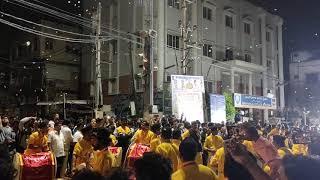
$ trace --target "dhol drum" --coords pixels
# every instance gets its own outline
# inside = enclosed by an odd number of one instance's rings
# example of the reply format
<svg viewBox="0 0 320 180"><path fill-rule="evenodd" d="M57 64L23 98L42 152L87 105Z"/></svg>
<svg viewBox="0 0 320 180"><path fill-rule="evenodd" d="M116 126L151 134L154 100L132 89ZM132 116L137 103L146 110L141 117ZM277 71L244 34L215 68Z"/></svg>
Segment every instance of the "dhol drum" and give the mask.
<svg viewBox="0 0 320 180"><path fill-rule="evenodd" d="M127 151L125 162L125 167L130 168L132 168L134 164L134 162L138 159L142 157L145 152L150 152L150 147L142 144L139 144L135 143L130 145Z"/></svg>
<svg viewBox="0 0 320 180"><path fill-rule="evenodd" d="M112 166L115 167L121 167L122 158L122 154L123 152L121 147L109 147L108 149L115 157L115 161Z"/></svg>
<svg viewBox="0 0 320 180"><path fill-rule="evenodd" d="M14 159L14 167L15 167L17 171L17 175L15 179L16 180L52 180L55 178L56 168L56 159L54 155L50 152L41 152L43 153L39 153L28 155L17 153L15 154Z"/></svg>

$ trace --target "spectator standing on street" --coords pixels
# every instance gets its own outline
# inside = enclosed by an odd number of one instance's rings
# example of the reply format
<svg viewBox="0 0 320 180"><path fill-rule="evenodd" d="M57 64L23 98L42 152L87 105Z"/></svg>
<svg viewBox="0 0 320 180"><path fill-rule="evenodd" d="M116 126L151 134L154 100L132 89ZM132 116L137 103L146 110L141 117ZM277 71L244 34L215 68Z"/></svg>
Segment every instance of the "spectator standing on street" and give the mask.
<svg viewBox="0 0 320 180"><path fill-rule="evenodd" d="M61 124L60 122L56 122L55 125L54 130L50 131L48 135L48 145L53 154L55 155L57 163L57 167L56 178L60 178L63 177L64 173L65 173L63 169L63 164L66 156L65 147L65 139L63 134L61 131Z"/></svg>

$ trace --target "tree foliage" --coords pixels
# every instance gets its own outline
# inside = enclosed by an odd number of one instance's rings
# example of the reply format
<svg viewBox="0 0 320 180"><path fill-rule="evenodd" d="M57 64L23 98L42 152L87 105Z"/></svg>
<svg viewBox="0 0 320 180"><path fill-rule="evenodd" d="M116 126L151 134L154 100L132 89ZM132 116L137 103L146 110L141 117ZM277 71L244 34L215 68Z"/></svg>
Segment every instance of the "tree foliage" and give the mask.
<svg viewBox="0 0 320 180"><path fill-rule="evenodd" d="M226 115L227 121L233 121L236 113L236 110L234 106L233 98L232 94L228 92L224 92L223 95L225 96L226 102Z"/></svg>

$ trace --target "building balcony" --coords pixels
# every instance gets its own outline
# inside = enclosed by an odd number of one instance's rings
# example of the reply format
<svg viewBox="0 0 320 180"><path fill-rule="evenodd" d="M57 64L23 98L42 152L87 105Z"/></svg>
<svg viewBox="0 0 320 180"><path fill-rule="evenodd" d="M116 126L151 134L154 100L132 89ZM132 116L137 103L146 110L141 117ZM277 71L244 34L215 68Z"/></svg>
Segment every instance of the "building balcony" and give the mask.
<svg viewBox="0 0 320 180"><path fill-rule="evenodd" d="M253 72L251 71L258 72L263 72L267 71L267 67L264 67L264 66L249 62L243 61L245 60L234 59L232 60L224 61L220 63L221 62L218 62L219 66L220 64L224 66L229 65L229 66L243 70L247 70Z"/></svg>

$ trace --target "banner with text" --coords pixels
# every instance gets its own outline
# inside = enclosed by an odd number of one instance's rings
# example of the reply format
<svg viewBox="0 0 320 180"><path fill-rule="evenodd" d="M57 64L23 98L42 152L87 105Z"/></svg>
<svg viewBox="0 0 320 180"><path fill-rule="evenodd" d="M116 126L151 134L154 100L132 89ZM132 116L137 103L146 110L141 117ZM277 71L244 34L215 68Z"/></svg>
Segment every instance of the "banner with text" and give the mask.
<svg viewBox="0 0 320 180"><path fill-rule="evenodd" d="M175 75L171 75L171 79L172 101L172 112L176 117L180 118L181 116L189 122L193 121L198 120L202 123L204 120L203 105L203 95L205 90L204 87L204 80L202 76L195 76Z"/></svg>
<svg viewBox="0 0 320 180"><path fill-rule="evenodd" d="M264 109L276 109L276 99L262 96L255 96L243 94L240 94L234 93L234 103L235 107L240 108L245 108Z"/></svg>
<svg viewBox="0 0 320 180"><path fill-rule="evenodd" d="M210 94L210 106L211 122L213 123L217 123L226 122L226 103L225 96L221 95L214 94Z"/></svg>

